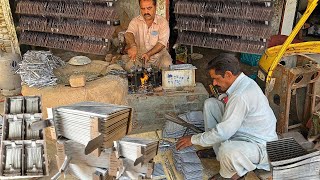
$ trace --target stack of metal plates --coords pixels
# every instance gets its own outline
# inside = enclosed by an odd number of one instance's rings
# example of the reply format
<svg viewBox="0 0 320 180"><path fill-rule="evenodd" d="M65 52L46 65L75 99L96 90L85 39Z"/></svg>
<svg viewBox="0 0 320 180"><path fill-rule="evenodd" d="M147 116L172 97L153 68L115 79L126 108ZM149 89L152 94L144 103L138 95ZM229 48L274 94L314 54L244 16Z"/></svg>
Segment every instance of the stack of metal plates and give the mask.
<svg viewBox="0 0 320 180"><path fill-rule="evenodd" d="M320 180L320 151L317 151L309 153L300 145L292 138L281 139L276 141L268 142L267 145L267 151L272 169L272 173L273 179L277 180L284 179L297 179Z"/></svg>
<svg viewBox="0 0 320 180"><path fill-rule="evenodd" d="M121 156L122 156L135 162L135 165L141 163L146 163L153 159L157 154L158 148L158 141L149 140L138 138L125 137L119 141L120 148L119 149Z"/></svg>
<svg viewBox="0 0 320 180"><path fill-rule="evenodd" d="M192 146L178 151L175 148L173 149L174 163L177 170L183 174L185 180L202 179L203 179L203 168L200 160L196 153L196 149Z"/></svg>
<svg viewBox="0 0 320 180"><path fill-rule="evenodd" d="M72 158L71 161L72 164L85 164L91 167L108 168L109 168L109 157L111 153L111 149L106 149L102 151L99 157L95 157L97 156L90 154L86 155L82 152L84 152L85 146L74 141L70 140L59 140L59 144L60 143L64 145L65 153L65 155Z"/></svg>
<svg viewBox="0 0 320 180"><path fill-rule="evenodd" d="M154 166L154 170L152 175L152 179L157 180L161 180L159 179L163 180L167 178L166 177L163 166L161 163L156 163Z"/></svg>
<svg viewBox="0 0 320 180"><path fill-rule="evenodd" d="M125 106L115 105L102 103L92 102L82 102L74 105L58 107L53 112L54 117L53 118L56 130L57 136L62 136L69 139L84 145L87 146L92 139L92 122L93 118L97 118L99 121L98 130L103 136L103 141L100 145L103 149L112 147L113 142L122 138L130 131L131 125L131 120L132 108Z"/></svg>
<svg viewBox="0 0 320 180"><path fill-rule="evenodd" d="M190 130L186 131L187 128L175 123L170 121L166 121L165 128L164 126L163 133L163 137L168 138L179 138L183 136L184 135L188 135L195 134L194 132ZM204 131L204 119L202 111L192 111L184 114L180 114L179 117L189 123L192 124L201 129Z"/></svg>

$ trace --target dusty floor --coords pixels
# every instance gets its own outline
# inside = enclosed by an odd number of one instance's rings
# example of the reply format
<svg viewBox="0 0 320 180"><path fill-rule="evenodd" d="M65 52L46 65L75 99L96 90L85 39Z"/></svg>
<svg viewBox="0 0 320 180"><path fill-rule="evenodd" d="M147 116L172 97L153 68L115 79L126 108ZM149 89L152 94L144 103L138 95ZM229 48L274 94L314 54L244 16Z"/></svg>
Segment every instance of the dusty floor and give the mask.
<svg viewBox="0 0 320 180"><path fill-rule="evenodd" d="M206 68L208 62L220 53L222 51L200 48L195 48L193 52L198 53L205 55L202 59L198 60L193 60L192 63L194 65L198 68L196 71L196 81L203 83L207 89L211 81L207 74ZM202 162L205 169L204 173L204 180L219 172L219 162L214 159L201 159ZM50 176L54 175L57 171L55 156L56 151L55 149L55 145L54 141L48 140L47 143L49 160L49 164ZM261 171L257 174L259 178L253 173L249 173L245 178L246 180L267 179L270 175L270 173ZM163 163L167 157L172 167L173 165L172 155L169 151L165 153L159 153L155 159L155 160ZM144 137L150 139L156 139L156 135L155 132L148 132L150 133L137 134L132 136ZM255 72L258 69L253 67L242 65L242 68L245 73L249 75ZM3 109L4 102L3 104L4 97L0 95L0 114L3 114ZM181 175L173 168L175 172L177 179L183 179ZM65 56L71 57L75 54L71 53L66 53ZM67 175L67 179L75 179L72 177ZM43 179L50 179L48 178L40 178ZM168 173L166 169L166 173Z"/></svg>

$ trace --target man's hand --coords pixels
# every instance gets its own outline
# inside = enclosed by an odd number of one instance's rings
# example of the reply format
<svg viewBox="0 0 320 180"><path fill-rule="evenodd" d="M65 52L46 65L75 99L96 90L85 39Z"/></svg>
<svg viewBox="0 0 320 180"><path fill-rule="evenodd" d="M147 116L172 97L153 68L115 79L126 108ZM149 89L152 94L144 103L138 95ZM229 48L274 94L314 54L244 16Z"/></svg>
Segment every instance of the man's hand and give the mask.
<svg viewBox="0 0 320 180"><path fill-rule="evenodd" d="M185 148L193 145L191 141L191 139L192 135L188 135L190 136L185 136L179 139L177 143L176 144L176 148L177 150L181 150Z"/></svg>
<svg viewBox="0 0 320 180"><path fill-rule="evenodd" d="M137 47L135 46L133 46L129 48L128 51L128 55L131 60L136 60L137 54Z"/></svg>
<svg viewBox="0 0 320 180"><path fill-rule="evenodd" d="M150 56L146 53L144 54L143 54L141 58L146 62L148 62L150 60Z"/></svg>

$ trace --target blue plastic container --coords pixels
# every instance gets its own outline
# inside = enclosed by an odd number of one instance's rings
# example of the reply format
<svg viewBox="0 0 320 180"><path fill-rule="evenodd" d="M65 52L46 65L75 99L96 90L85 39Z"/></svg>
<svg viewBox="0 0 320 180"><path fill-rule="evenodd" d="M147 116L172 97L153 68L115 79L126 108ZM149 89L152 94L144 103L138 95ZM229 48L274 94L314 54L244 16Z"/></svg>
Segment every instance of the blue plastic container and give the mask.
<svg viewBox="0 0 320 180"><path fill-rule="evenodd" d="M245 53L241 53L240 59L240 63L241 62L248 65L253 66L258 66L259 60L261 59L262 55L252 54Z"/></svg>

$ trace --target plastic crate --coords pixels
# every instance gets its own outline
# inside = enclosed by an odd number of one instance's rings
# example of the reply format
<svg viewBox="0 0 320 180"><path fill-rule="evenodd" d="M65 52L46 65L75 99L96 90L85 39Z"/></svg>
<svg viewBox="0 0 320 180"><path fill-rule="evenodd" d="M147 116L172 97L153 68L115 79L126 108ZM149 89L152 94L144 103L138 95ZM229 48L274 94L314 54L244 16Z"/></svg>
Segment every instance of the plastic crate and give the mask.
<svg viewBox="0 0 320 180"><path fill-rule="evenodd" d="M240 59L240 63L241 62L248 65L253 66L258 66L258 63L262 56L263 55L251 54L245 53L241 53Z"/></svg>

